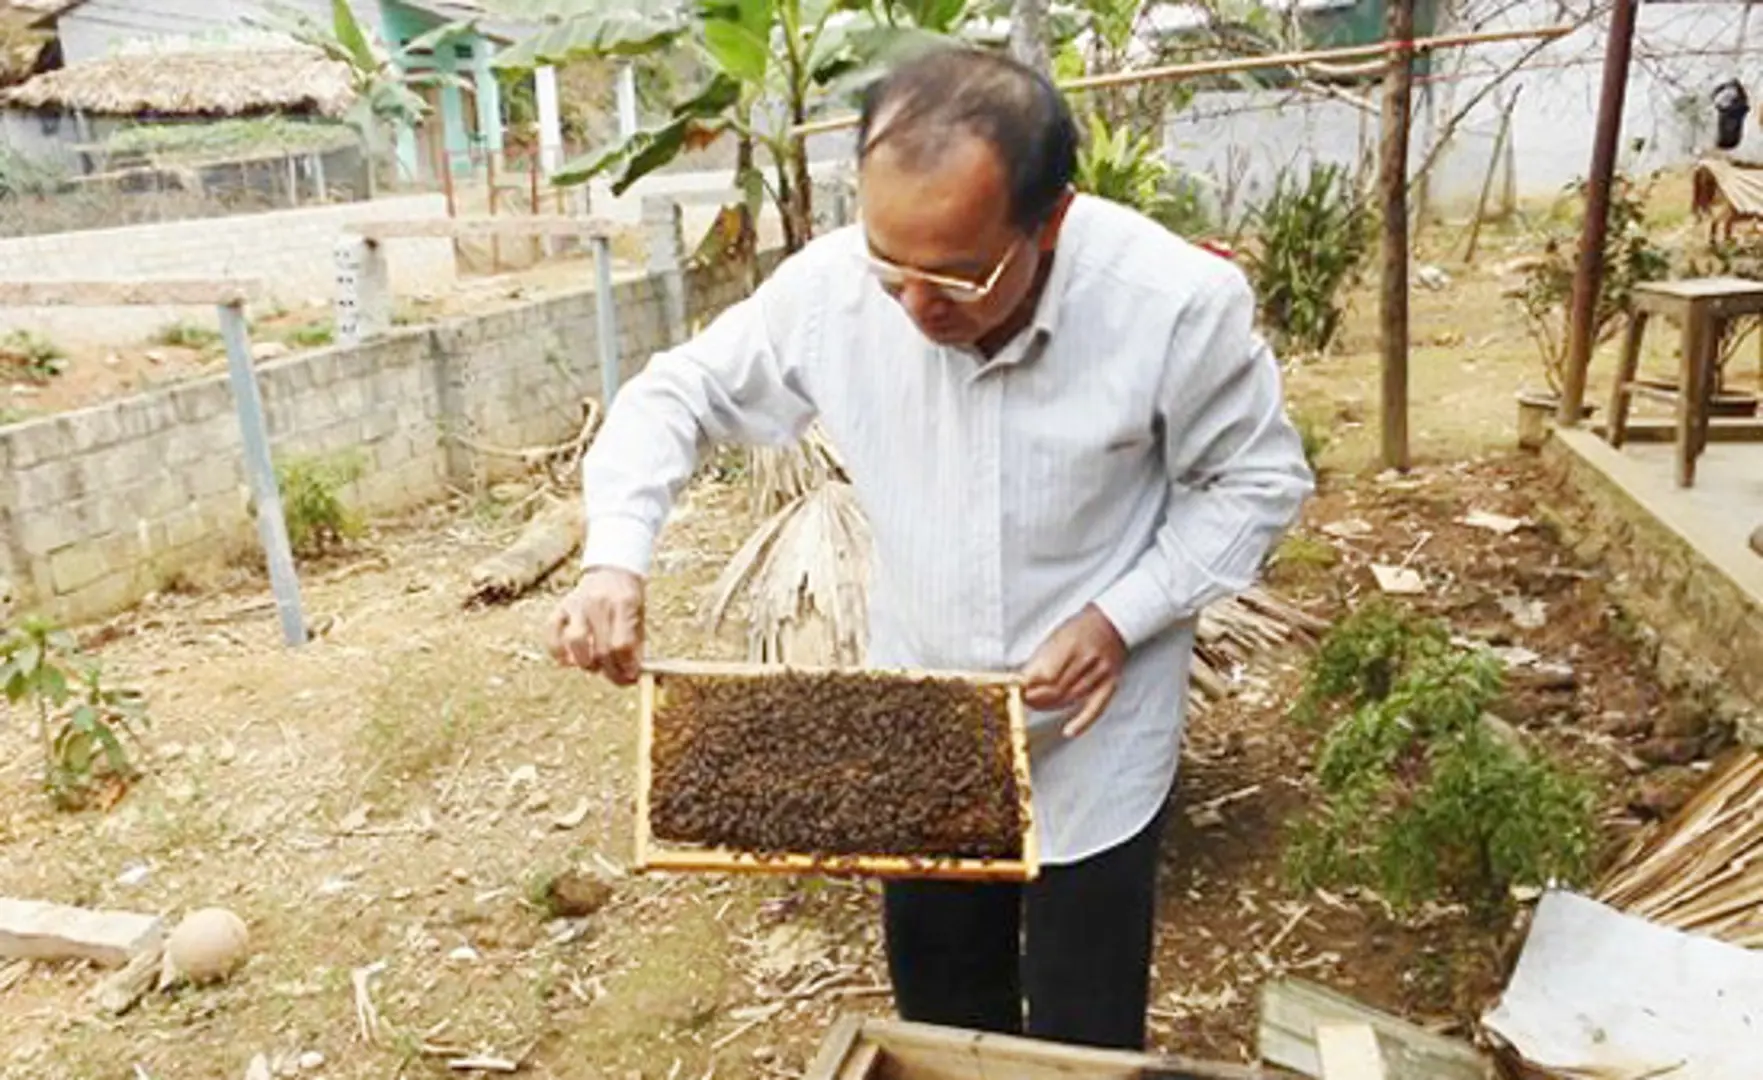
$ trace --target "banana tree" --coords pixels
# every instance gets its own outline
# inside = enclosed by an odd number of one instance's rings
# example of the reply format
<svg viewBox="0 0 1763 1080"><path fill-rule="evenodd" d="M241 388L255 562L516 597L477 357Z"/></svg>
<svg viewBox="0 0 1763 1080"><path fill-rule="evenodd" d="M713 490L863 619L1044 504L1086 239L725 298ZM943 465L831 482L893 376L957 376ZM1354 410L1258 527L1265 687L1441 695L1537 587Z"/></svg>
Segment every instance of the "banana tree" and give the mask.
<svg viewBox="0 0 1763 1080"><path fill-rule="evenodd" d="M381 132L418 124L431 110L418 90L435 86L465 86L467 82L456 75L426 67L426 57L473 30L471 20L446 23L393 50L358 20L347 0L331 0L331 18L327 24L298 9L280 4L269 4L266 17L249 19L254 25L283 35L319 51L348 69L354 100L343 119L359 133L368 159L367 180L369 198L375 195L377 164L381 157Z"/></svg>
<svg viewBox="0 0 1763 1080"><path fill-rule="evenodd" d="M705 84L670 105L663 120L613 145L563 166L554 181L569 186L607 174L617 195L689 149L701 148L727 135L737 139L736 183L750 222L768 195L780 211L787 250L797 250L812 233L812 191L805 140L792 132L822 100L841 96L875 67L954 30L966 17L966 0L684 0L647 0L649 6L611 8L609 0L485 0L485 7L507 17L545 20L544 30L497 57L501 66L532 67L590 57L634 57L686 45L700 50L712 74ZM769 176L759 162L761 149L773 168Z"/></svg>

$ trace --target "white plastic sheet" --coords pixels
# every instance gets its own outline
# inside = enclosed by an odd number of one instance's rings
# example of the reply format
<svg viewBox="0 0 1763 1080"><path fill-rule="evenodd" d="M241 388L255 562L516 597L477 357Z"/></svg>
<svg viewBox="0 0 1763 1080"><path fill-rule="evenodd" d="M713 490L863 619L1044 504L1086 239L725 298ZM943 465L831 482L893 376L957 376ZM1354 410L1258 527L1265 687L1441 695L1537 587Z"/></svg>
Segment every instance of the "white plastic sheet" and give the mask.
<svg viewBox="0 0 1763 1080"><path fill-rule="evenodd" d="M1516 970L1498 1006L1483 1019L1484 1026L1510 1044L1530 1064L1571 1077L1595 1077L1601 1080L1756 1080L1763 1075L1763 955L1721 941L1662 927L1575 894L1551 890L1542 897Z"/></svg>

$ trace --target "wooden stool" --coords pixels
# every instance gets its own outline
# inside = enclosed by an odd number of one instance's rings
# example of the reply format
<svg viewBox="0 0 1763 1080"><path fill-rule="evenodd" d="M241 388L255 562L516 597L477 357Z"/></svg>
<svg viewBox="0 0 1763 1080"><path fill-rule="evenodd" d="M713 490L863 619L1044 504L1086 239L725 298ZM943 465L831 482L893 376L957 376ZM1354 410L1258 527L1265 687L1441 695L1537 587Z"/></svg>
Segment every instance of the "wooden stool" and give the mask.
<svg viewBox="0 0 1763 1080"><path fill-rule="evenodd" d="M1678 485L1686 488L1694 483L1696 459L1706 446L1710 412L1718 378L1718 357L1726 326L1732 319L1763 315L1763 282L1719 277L1638 284L1635 288L1608 417L1607 439L1615 448L1623 445L1631 399L1638 394L1676 405L1677 415ZM1656 314L1673 318L1683 327L1679 379L1673 390L1636 380L1642 342L1649 319Z"/></svg>

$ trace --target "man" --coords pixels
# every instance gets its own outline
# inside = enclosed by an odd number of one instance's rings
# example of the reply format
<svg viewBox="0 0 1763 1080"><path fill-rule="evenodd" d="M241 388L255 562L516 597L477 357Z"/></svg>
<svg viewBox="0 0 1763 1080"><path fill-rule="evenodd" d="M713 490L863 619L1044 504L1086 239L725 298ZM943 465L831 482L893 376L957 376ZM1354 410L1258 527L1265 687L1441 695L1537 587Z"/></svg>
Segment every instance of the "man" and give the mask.
<svg viewBox="0 0 1763 1080"><path fill-rule="evenodd" d="M885 667L1021 670L1029 707L1034 795L1046 866L1030 886L905 881L884 886L885 941L897 1005L904 1018L1104 1046L1142 1047L1162 810L1175 777L1196 615L1210 601L1246 587L1311 488L1299 438L1283 413L1277 363L1252 330L1253 297L1241 272L1124 207L1073 193L1076 125L1049 81L990 53L948 50L905 63L867 92L858 134L861 224L815 240L694 340L659 356L621 392L584 466L589 520L584 576L553 617L552 651L560 660L629 684L641 670L644 582L655 537L701 446L728 441L787 443L818 416L843 457L875 536L869 663Z"/></svg>

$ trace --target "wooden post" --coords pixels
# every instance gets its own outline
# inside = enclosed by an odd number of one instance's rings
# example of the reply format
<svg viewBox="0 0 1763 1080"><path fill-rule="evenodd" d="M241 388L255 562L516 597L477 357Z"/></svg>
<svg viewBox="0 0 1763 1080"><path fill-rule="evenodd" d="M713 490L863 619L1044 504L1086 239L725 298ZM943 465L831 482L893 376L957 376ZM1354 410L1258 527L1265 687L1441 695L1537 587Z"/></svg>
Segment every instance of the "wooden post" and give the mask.
<svg viewBox="0 0 1763 1080"><path fill-rule="evenodd" d="M1475 259L1479 238L1496 174L1505 156L1505 150L1509 135L1512 116L1522 85L1509 96L1502 108L1501 117L1489 163L1479 195L1464 258L1465 265L1472 265Z"/></svg>
<svg viewBox="0 0 1763 1080"><path fill-rule="evenodd" d="M219 306L220 325L228 360L228 372L242 435L246 468L254 496L258 529L264 550L285 642L293 648L303 645L308 641L307 627L303 617L299 583L289 543L251 351L242 302L233 302Z"/></svg>
<svg viewBox="0 0 1763 1080"><path fill-rule="evenodd" d="M311 161L314 175L315 201L322 205L328 201L328 195L323 151L314 151L311 155Z"/></svg>
<svg viewBox="0 0 1763 1080"><path fill-rule="evenodd" d="M611 262L610 239L605 230L596 230L591 238L596 274L596 295L597 335L602 378L602 405L608 415L620 382L618 334Z"/></svg>
<svg viewBox="0 0 1763 1080"><path fill-rule="evenodd" d="M1570 304L1566 366L1557 420L1563 427L1577 426L1581 419L1594 334L1595 309L1602 282L1604 248L1608 224L1610 191L1618 149L1638 0L1617 0L1613 8L1604 64L1604 75L1592 159L1589 173L1578 265Z"/></svg>
<svg viewBox="0 0 1763 1080"><path fill-rule="evenodd" d="M1384 467L1406 471L1410 464L1408 429L1408 259L1407 170L1409 142L1414 0L1389 0L1386 12L1386 40L1391 50L1384 88L1380 181L1383 221L1383 273L1381 307L1382 351L1382 442Z"/></svg>

